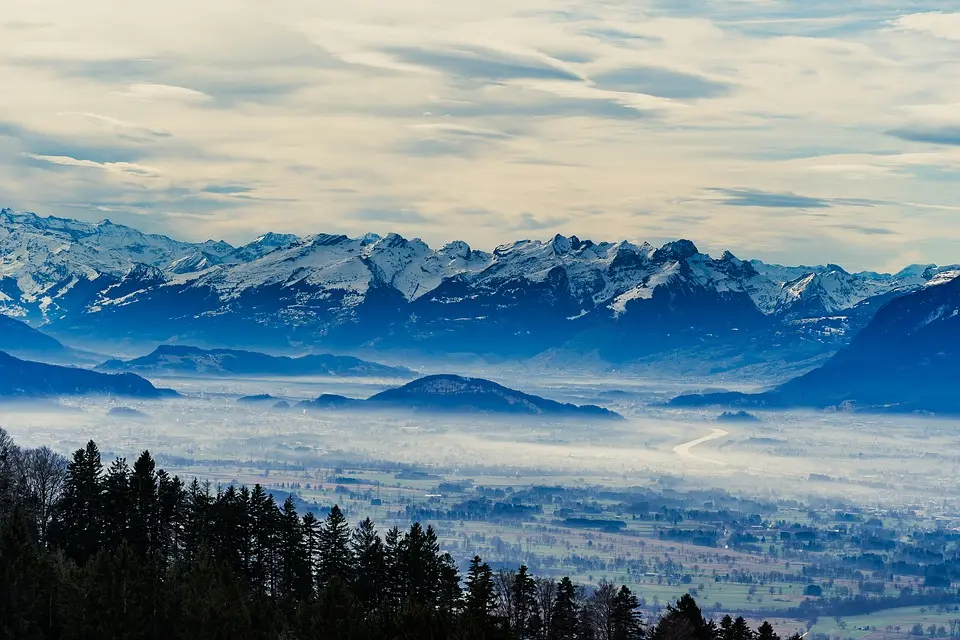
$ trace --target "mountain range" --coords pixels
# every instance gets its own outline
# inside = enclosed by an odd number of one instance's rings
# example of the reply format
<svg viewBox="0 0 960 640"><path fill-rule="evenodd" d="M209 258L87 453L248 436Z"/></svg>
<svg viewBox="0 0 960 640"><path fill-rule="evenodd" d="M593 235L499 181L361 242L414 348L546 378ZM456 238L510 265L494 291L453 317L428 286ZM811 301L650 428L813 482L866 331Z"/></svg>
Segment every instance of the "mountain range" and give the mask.
<svg viewBox="0 0 960 640"><path fill-rule="evenodd" d="M740 259L726 251L717 259L701 253L691 241L681 240L658 247L627 242L597 242L559 235L548 241L518 240L486 253L456 241L434 250L417 238L366 236L266 234L239 248L220 241L185 243L105 221L93 224L2 209L0 213L0 312L20 318L63 340L86 342L115 340L189 343L223 347L260 348L393 349L431 354L469 353L496 358L525 358L547 354L595 354L600 360L617 365L647 359L710 363L711 372L755 364L816 363L846 346L886 302L960 274L960 266L914 265L895 274L851 273L836 265L788 267Z"/></svg>
<svg viewBox="0 0 960 640"><path fill-rule="evenodd" d="M868 325L843 349L822 365L767 392L751 394L731 392L680 396L671 401L674 406L708 406L759 407L776 409L793 407L824 408L832 407L872 411L960 413L960 277L934 282L921 289L904 295L883 306Z"/></svg>
<svg viewBox="0 0 960 640"><path fill-rule="evenodd" d="M150 375L279 376L326 376L410 378L415 376L411 369L380 364L349 356L337 356L329 354L314 354L298 357L274 356L250 351L226 349L202 349L197 347L177 345L161 345L148 355L128 360L109 360L95 367L102 371L124 371Z"/></svg>
<svg viewBox="0 0 960 640"><path fill-rule="evenodd" d="M469 378L456 375L441 374L423 377L399 387L383 391L364 400L329 394L325 394L312 401L300 403L302 407L313 410L403 410L432 413L471 414L481 413L549 416L555 418L575 418L591 420L623 420L620 414L595 405L576 405L558 402L505 387L489 380L478 378Z"/></svg>

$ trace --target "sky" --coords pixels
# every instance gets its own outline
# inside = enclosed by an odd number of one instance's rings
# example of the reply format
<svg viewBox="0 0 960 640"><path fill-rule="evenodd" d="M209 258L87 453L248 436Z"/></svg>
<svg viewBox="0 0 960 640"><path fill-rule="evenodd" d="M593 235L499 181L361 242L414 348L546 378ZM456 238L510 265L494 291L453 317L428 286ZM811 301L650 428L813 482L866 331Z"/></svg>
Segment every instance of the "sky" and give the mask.
<svg viewBox="0 0 960 640"><path fill-rule="evenodd" d="M956 0L406 0L211 0L197 1L5 0L0 35L0 206L93 221L105 219L188 240L215 238L242 244L265 232L398 233L439 245L458 238L485 250L515 239L577 234L580 238L661 242L684 237L704 251L792 264L837 263L853 269L894 270L908 263L960 263L960 14Z"/></svg>

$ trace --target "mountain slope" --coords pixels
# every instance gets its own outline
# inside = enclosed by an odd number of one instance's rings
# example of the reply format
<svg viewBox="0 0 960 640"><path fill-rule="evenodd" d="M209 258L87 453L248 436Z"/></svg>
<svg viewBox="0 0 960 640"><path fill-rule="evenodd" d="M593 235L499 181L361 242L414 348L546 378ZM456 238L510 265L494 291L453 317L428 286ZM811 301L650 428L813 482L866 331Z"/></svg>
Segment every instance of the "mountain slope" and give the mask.
<svg viewBox="0 0 960 640"><path fill-rule="evenodd" d="M61 342L31 327L25 323L10 317L0 314L0 351L11 353L33 353L62 354L69 351Z"/></svg>
<svg viewBox="0 0 960 640"><path fill-rule="evenodd" d="M439 413L467 413L533 415L561 418L600 419L623 419L620 415L612 411L593 405L580 406L558 402L511 389L485 379L464 377L444 374L423 377L400 387L381 392L365 400L358 400L332 395L324 395L304 405L309 408L320 409L350 409L363 408L385 410L395 409Z"/></svg>
<svg viewBox="0 0 960 640"><path fill-rule="evenodd" d="M158 398L176 396L176 392L166 389L158 389L148 381L132 373L116 374L106 374L88 370L47 364L19 359L4 352L0 352L0 399L80 395L108 395L147 398Z"/></svg>
<svg viewBox="0 0 960 640"><path fill-rule="evenodd" d="M848 403L866 409L897 411L924 411L960 413L960 274L952 278L892 300L876 313L872 320L847 347L817 369L787 382L770 392L759 394L728 393L678 397L671 402L676 406L695 406L712 405L786 407L795 406L820 408Z"/></svg>
<svg viewBox="0 0 960 640"><path fill-rule="evenodd" d="M413 372L403 367L394 367L347 356L337 356L326 354L297 357L275 356L250 351L221 349L204 349L188 346L162 345L147 355L127 361L109 360L96 367L103 371L124 371L148 374L199 374L220 376L241 375L304 376L359 376L405 378L413 377Z"/></svg>

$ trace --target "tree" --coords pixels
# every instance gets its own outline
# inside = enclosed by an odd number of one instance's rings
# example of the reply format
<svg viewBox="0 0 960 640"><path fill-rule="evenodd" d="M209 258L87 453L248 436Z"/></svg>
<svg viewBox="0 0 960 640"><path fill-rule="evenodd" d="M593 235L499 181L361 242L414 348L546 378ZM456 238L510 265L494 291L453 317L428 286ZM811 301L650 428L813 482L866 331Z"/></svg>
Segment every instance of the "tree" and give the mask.
<svg viewBox="0 0 960 640"><path fill-rule="evenodd" d="M485 638L490 637L495 633L497 619L495 615L497 604L497 597L495 591L493 574L488 564L483 561L479 556L475 556L470 562L470 566L467 575L464 602L464 615L466 619L468 637Z"/></svg>
<svg viewBox="0 0 960 640"><path fill-rule="evenodd" d="M130 494L131 490L130 471L125 459L118 457L111 464L102 480L101 506L103 525L103 548L110 551L115 551L123 544L130 541L130 525L133 514L133 508Z"/></svg>
<svg viewBox="0 0 960 640"><path fill-rule="evenodd" d="M612 614L611 635L609 640L638 640L644 636L644 632L639 610L639 602L636 596L623 584L614 599Z"/></svg>
<svg viewBox="0 0 960 640"><path fill-rule="evenodd" d="M551 616L550 634L547 640L575 640L579 626L579 613L576 601L577 599L576 590L572 582L568 577L564 577L557 585L556 596L552 607Z"/></svg>
<svg viewBox="0 0 960 640"><path fill-rule="evenodd" d="M668 605L666 613L661 617L653 632L652 637L656 640L712 640L717 633L714 625L705 621L701 611L692 596L685 594L673 605Z"/></svg>
<svg viewBox="0 0 960 640"><path fill-rule="evenodd" d="M759 627L755 636L756 640L780 640L780 638L768 621L764 621Z"/></svg>
<svg viewBox="0 0 960 640"><path fill-rule="evenodd" d="M37 516L38 531L42 540L47 540L50 523L53 517L53 510L61 495L67 476L67 459L46 447L26 451L23 457L24 478L26 483L26 489L34 499Z"/></svg>
<svg viewBox="0 0 960 640"><path fill-rule="evenodd" d="M102 466L99 450L92 440L87 443L85 448L77 450L69 464L62 498L56 509L52 535L68 556L81 565L87 561L100 549L104 524L101 518L101 501L102 491L100 481Z"/></svg>
<svg viewBox="0 0 960 640"><path fill-rule="evenodd" d="M536 638L542 626L542 622L537 605L536 590L536 584L526 565L521 565L513 578L510 588L513 605L513 617L510 624L510 628L516 636L525 640L529 638Z"/></svg>
<svg viewBox="0 0 960 640"><path fill-rule="evenodd" d="M358 524L352 535L350 544L356 567L354 587L355 596L360 604L368 608L373 608L381 604L385 598L386 572L386 549L371 520L367 518Z"/></svg>
<svg viewBox="0 0 960 640"><path fill-rule="evenodd" d="M614 584L602 579L589 598L583 615L589 619L588 624L594 632L595 637L599 640L612 640L615 634L614 630L615 618L614 612L617 590Z"/></svg>
<svg viewBox="0 0 960 640"><path fill-rule="evenodd" d="M318 537L318 564L317 568L318 580L321 585L326 585L336 579L345 585L350 583L352 577L351 573L353 559L350 546L350 527L338 505L334 505L324 522Z"/></svg>
<svg viewBox="0 0 960 640"><path fill-rule="evenodd" d="M552 624L553 606L557 596L557 584L554 579L538 577L534 579L535 591L536 610L541 626L540 632L537 637L542 640L552 637Z"/></svg>

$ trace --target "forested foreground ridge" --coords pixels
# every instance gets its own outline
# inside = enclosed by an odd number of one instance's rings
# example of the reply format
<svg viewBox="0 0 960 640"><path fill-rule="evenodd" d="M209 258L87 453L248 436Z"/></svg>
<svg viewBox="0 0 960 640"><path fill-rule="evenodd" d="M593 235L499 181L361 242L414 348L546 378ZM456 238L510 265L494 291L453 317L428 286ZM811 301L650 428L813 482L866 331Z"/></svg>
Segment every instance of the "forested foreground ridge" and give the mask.
<svg viewBox="0 0 960 640"><path fill-rule="evenodd" d="M262 487L228 487L215 491L195 478L189 485L157 468L146 450L130 467L122 457L104 467L97 445L91 441L68 461L46 448L21 451L0 428L0 638L21 640L45 638L124 639L148 638L233 639L480 639L595 640L776 640L775 632L768 623L753 631L742 618L706 621L692 596L685 595L656 621L644 625L636 596L626 587L603 582L591 589L574 585L569 578L557 580L531 576L526 567L496 573L477 556L462 576L451 555L443 552L433 528L414 523L406 532L393 528L381 535L368 518L352 528L336 505L321 522L312 512L299 515L292 497L279 506Z"/></svg>

